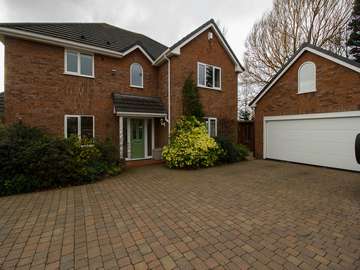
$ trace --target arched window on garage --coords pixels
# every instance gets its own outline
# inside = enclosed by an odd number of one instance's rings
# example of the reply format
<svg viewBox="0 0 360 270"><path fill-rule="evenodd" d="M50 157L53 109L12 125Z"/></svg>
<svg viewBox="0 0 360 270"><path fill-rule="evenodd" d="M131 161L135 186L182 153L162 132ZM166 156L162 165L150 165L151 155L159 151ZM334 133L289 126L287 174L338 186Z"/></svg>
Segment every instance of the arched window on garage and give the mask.
<svg viewBox="0 0 360 270"><path fill-rule="evenodd" d="M130 67L130 86L132 87L143 88L143 69L141 65L137 63L133 63Z"/></svg>
<svg viewBox="0 0 360 270"><path fill-rule="evenodd" d="M316 90L316 65L312 62L304 62L300 67L298 71L298 93L300 94L304 93L315 92Z"/></svg>

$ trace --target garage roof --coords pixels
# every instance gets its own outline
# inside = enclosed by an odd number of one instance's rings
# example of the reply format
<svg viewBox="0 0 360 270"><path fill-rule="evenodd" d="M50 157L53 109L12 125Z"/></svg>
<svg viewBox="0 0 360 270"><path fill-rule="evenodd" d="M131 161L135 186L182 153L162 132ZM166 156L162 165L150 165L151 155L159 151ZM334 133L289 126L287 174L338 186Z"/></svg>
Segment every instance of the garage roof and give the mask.
<svg viewBox="0 0 360 270"><path fill-rule="evenodd" d="M254 99L250 102L249 106L255 106L257 102L261 99L282 76L296 61L305 51L308 51L322 57L346 67L360 73L360 64L354 61L334 53L328 50L326 50L308 43L304 43L295 53L288 61L276 74L265 86Z"/></svg>

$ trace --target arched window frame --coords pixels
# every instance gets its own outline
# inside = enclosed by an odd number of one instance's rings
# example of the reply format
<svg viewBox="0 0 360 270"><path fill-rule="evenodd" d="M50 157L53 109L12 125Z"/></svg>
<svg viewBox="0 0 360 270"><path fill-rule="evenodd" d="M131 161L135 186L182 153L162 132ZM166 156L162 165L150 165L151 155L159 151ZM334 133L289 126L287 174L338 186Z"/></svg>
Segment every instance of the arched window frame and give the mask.
<svg viewBox="0 0 360 270"><path fill-rule="evenodd" d="M298 94L302 94L307 93L316 92L316 82L317 78L316 73L316 65L314 62L308 61L306 62L305 62L299 67L298 72ZM301 80L303 76L301 76L302 74L301 75L302 69L307 65L312 65L314 68L313 78L314 78L313 88L311 89L301 89Z"/></svg>
<svg viewBox="0 0 360 270"><path fill-rule="evenodd" d="M143 68L141 64L135 62L130 65L130 87L139 88L143 88L144 73ZM137 65L140 67L141 73L141 85L137 85L133 84L133 68L136 64Z"/></svg>

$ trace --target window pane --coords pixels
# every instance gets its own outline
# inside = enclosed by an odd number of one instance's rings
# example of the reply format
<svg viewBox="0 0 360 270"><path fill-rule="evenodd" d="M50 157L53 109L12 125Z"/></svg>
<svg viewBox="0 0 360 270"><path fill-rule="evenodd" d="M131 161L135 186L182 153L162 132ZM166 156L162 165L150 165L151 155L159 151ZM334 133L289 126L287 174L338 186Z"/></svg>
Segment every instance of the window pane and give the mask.
<svg viewBox="0 0 360 270"><path fill-rule="evenodd" d="M311 63L307 63L302 66L299 73L299 90L300 92L304 92L315 91L316 83L316 69L315 64Z"/></svg>
<svg viewBox="0 0 360 270"><path fill-rule="evenodd" d="M199 64L198 67L198 84L204 86L205 84L205 66L201 64Z"/></svg>
<svg viewBox="0 0 360 270"><path fill-rule="evenodd" d="M93 56L89 55L81 54L80 57L80 74L82 75L93 76Z"/></svg>
<svg viewBox="0 0 360 270"><path fill-rule="evenodd" d="M67 59L66 58L67 64L67 70L65 71L72 72L78 72L78 57L77 53L72 52L68 51L67 51L66 55Z"/></svg>
<svg viewBox="0 0 360 270"><path fill-rule="evenodd" d="M142 140L143 138L143 124L144 120L138 120L138 139Z"/></svg>
<svg viewBox="0 0 360 270"><path fill-rule="evenodd" d="M93 138L93 117L86 116L82 116L81 119L81 137L84 138Z"/></svg>
<svg viewBox="0 0 360 270"><path fill-rule="evenodd" d="M216 135L216 121L215 119L211 119L210 122L210 135L211 137L215 137Z"/></svg>
<svg viewBox="0 0 360 270"><path fill-rule="evenodd" d="M131 85L134 86L142 87L143 85L142 81L143 73L142 68L140 64L135 63L131 65Z"/></svg>
<svg viewBox="0 0 360 270"><path fill-rule="evenodd" d="M220 88L220 79L221 81L220 74L220 69L216 68L214 68L215 74L214 73L215 79L215 86L213 87Z"/></svg>
<svg viewBox="0 0 360 270"><path fill-rule="evenodd" d="M211 66L206 66L206 86L209 87L213 87L213 67Z"/></svg>
<svg viewBox="0 0 360 270"><path fill-rule="evenodd" d="M69 137L73 135L78 136L78 117L67 117L66 122L67 120L67 132L66 130L67 137Z"/></svg>

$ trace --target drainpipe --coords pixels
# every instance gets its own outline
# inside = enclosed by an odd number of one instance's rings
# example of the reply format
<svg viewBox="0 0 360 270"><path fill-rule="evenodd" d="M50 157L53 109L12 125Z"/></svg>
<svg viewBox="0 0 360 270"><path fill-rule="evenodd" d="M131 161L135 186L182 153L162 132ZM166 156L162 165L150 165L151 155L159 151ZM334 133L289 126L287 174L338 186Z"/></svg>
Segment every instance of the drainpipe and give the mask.
<svg viewBox="0 0 360 270"><path fill-rule="evenodd" d="M168 112L167 119L165 119L168 124L168 143L170 143L170 139L171 125L171 62L169 58L165 54L164 58L167 60L168 64L168 100Z"/></svg>

